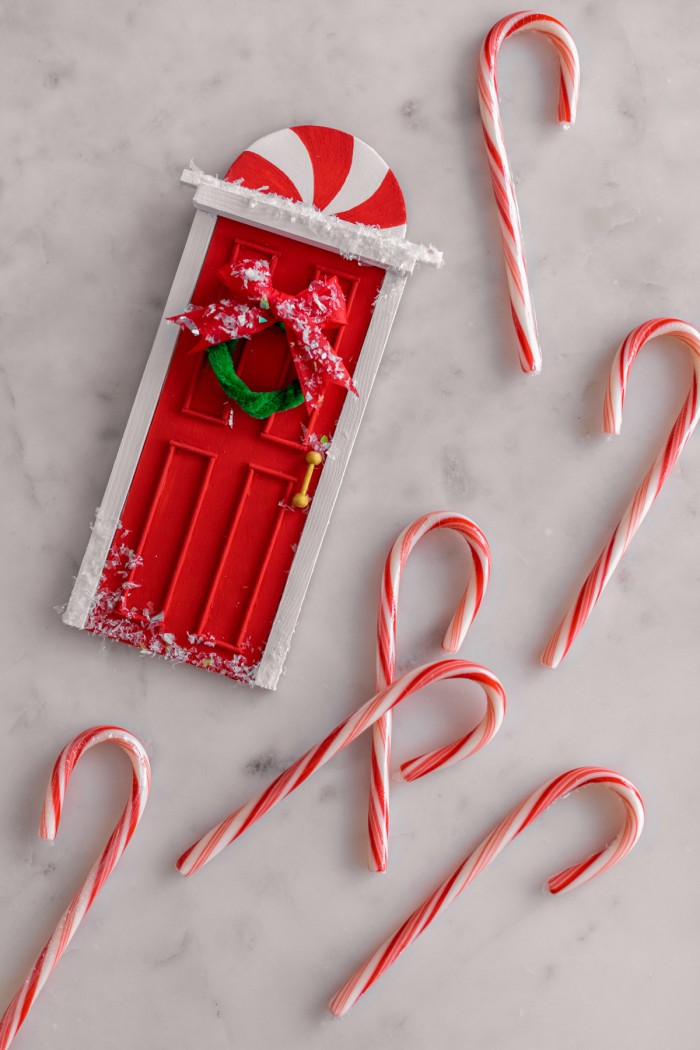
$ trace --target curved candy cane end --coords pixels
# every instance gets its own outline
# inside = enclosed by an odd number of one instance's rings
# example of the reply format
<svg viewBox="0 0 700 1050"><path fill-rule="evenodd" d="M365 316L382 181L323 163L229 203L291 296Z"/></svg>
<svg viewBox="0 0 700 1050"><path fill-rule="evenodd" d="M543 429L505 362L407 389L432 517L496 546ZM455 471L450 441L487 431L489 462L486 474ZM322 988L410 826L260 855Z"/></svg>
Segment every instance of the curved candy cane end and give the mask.
<svg viewBox="0 0 700 1050"><path fill-rule="evenodd" d="M475 585L472 577L466 594L453 618L450 622L441 641L441 648L444 653L453 654L459 652L478 613L489 583L490 567L487 561L486 566L482 566L483 578L480 592L472 599L474 603L468 615L462 620L462 608L467 602L467 597Z"/></svg>
<svg viewBox="0 0 700 1050"><path fill-rule="evenodd" d="M45 801L40 822L39 833L40 838L47 841L55 841L57 834L60 817L60 812L57 814L49 803L49 798Z"/></svg>
<svg viewBox="0 0 700 1050"><path fill-rule="evenodd" d="M631 849L636 842L641 832L641 823L634 834L631 842L619 854L607 859L607 863L597 864L601 857L608 854L610 847L605 848L592 855L579 864L573 865L556 874L547 880L546 887L550 894L554 896L567 892L595 878L619 862Z"/></svg>
<svg viewBox="0 0 700 1050"><path fill-rule="evenodd" d="M586 868L601 855L599 853L594 855L579 865L574 865L559 872L547 880L544 888L551 896L556 896L569 891L589 879L595 877L595 872L587 877L581 878L576 878L581 874L581 870Z"/></svg>
<svg viewBox="0 0 700 1050"><path fill-rule="evenodd" d="M559 110L557 119L560 126L564 131L568 131L575 124L578 110L579 92L579 84L577 80L571 99L565 96L561 98Z"/></svg>
<svg viewBox="0 0 700 1050"><path fill-rule="evenodd" d="M624 396L615 396L614 392L607 390L603 413L602 426L603 433L609 436L619 436L622 428L622 415L624 400Z"/></svg>
<svg viewBox="0 0 700 1050"><path fill-rule="evenodd" d="M558 895L592 880L618 864L635 846L643 831L645 816L643 800L637 789L630 781L613 771L593 768L589 770L585 769L571 773L582 773L585 779L576 786L581 787L588 783L603 783L614 792L622 803L625 811L623 827L618 834L609 844L578 863L570 866L548 879L546 887L552 895Z"/></svg>
<svg viewBox="0 0 700 1050"><path fill-rule="evenodd" d="M42 813L42 816L39 829L39 837L47 841L55 841L56 837L57 827L53 818L53 814Z"/></svg>
<svg viewBox="0 0 700 1050"><path fill-rule="evenodd" d="M603 421L603 432L609 436L618 436L621 434L622 426L622 417L617 415L612 417L605 417Z"/></svg>
<svg viewBox="0 0 700 1050"><path fill-rule="evenodd" d="M53 775L47 789L43 804L38 835L40 838L49 841L55 840L60 820L61 808L61 801L54 798L52 789L53 783Z"/></svg>

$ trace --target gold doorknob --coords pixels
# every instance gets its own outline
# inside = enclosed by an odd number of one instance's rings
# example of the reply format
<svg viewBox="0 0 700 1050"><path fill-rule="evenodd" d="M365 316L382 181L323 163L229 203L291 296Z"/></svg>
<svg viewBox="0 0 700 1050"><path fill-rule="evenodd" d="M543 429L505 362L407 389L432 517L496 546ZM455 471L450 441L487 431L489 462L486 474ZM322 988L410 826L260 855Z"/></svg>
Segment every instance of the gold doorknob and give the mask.
<svg viewBox="0 0 700 1050"><path fill-rule="evenodd" d="M308 494L308 490L314 470L318 466L322 463L323 458L320 453L311 451L305 456L307 467L300 491L295 494L292 499L293 506L300 509L306 508L310 501Z"/></svg>

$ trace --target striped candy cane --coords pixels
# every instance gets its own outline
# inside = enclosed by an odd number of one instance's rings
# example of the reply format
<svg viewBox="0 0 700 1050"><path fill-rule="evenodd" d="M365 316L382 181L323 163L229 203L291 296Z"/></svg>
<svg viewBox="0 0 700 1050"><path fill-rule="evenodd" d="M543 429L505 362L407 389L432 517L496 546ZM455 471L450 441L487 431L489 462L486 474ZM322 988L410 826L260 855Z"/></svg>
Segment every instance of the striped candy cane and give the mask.
<svg viewBox="0 0 700 1050"><path fill-rule="evenodd" d="M408 526L397 538L388 556L382 579L378 616L377 641L376 685L379 691L391 684L394 679L396 656L397 611L401 575L409 555L420 538L435 529L450 529L464 537L473 563L473 571L470 575L465 592L444 636L442 647L446 652L455 652L459 649L484 597L490 574L490 551L486 538L478 527L464 516L443 512L425 514ZM390 711L374 723L372 734L372 752L368 822L370 871L386 871L388 855L390 755L392 716ZM407 779L415 779L422 774L418 771L414 776L408 775Z"/></svg>
<svg viewBox="0 0 700 1050"><path fill-rule="evenodd" d="M690 391L665 445L651 467L613 534L594 566L575 600L548 645L542 657L544 666L556 668L565 656L613 574L619 562L652 505L695 427L699 418L698 388L700 380L700 333L686 322L671 318L661 318L647 322L630 333L619 348L610 374L604 409L603 430L609 434L619 434L621 430L623 406L630 369L642 346L651 339L666 335L675 336L690 349L694 369Z"/></svg>
<svg viewBox="0 0 700 1050"><path fill-rule="evenodd" d="M575 121L579 95L580 75L578 55L573 40L564 26L553 17L536 12L524 11L506 17L494 25L485 39L481 52L478 77L478 96L487 155L498 212L513 321L517 338L521 368L525 373L540 373L542 362L535 316L528 283L521 226L514 186L506 151L500 116L496 75L496 62L500 47L507 38L524 31L535 31L546 37L555 46L560 64L559 123L567 127Z"/></svg>
<svg viewBox="0 0 700 1050"><path fill-rule="evenodd" d="M150 766L146 752L138 740L125 730L111 726L100 726L85 731L68 744L56 761L46 793L39 832L43 839L54 840L58 829L65 793L73 769L83 752L96 745L107 742L116 744L127 752L133 767L131 791L125 810L101 855L90 871L83 885L70 904L26 979L0 1020L0 1050L7 1050L37 997L97 895L113 870L136 829L145 808L150 786Z"/></svg>
<svg viewBox="0 0 700 1050"><path fill-rule="evenodd" d="M197 871L241 835L275 805L289 795L316 771L396 705L424 687L443 680L464 679L478 683L485 693L487 706L484 716L476 727L457 741L414 759L400 768L405 777L422 776L437 768L449 766L473 754L488 743L502 723L506 701L502 685L491 672L477 664L455 659L446 659L419 667L408 672L382 690L273 781L270 786L215 827L184 853L176 863L180 872L187 876Z"/></svg>
<svg viewBox="0 0 700 1050"><path fill-rule="evenodd" d="M630 851L637 841L643 828L644 810L642 799L635 787L620 774L606 768L580 767L552 779L531 795L499 824L469 855L465 860L348 981L329 1003L330 1011L337 1016L344 1015L395 960L456 898L503 850L507 845L554 802L575 790L589 784L605 784L616 793L624 805L624 822L621 830L609 845L581 862L565 869L548 880L547 887L552 894L558 894L586 882L612 867Z"/></svg>

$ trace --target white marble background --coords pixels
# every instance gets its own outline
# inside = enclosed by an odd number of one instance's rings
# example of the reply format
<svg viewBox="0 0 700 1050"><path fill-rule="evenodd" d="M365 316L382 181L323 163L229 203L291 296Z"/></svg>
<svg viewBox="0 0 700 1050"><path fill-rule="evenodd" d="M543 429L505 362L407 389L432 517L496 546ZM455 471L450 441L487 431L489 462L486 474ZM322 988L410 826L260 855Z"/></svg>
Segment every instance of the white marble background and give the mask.
<svg viewBox="0 0 700 1050"><path fill-rule="evenodd" d="M556 61L544 43L522 37L505 46L499 66L507 137L517 178L545 363L542 378L529 381L518 372L476 105L475 78L479 41L506 9L494 0L427 0L130 2L26 0L3 8L0 74L6 122L3 145L1 438L0 1001L8 1001L115 820L129 781L124 758L104 748L87 756L75 774L59 839L53 847L36 838L41 799L53 759L67 739L90 724L115 720L143 738L154 763L153 797L135 839L15 1041L19 1048L282 1048L440 1048L678 1050L697 1047L700 903L697 890L700 626L700 437L691 442L572 654L556 673L538 667L538 653L667 431L689 378L683 349L658 343L635 366L622 438L607 441L598 429L606 373L618 340L641 321L667 312L699 324L700 10L683 0L551 3L578 42L584 73L579 121L567 135L556 126ZM329 123L366 138L395 168L408 198L410 236L442 247L448 265L410 281L277 694L255 693L199 671L171 666L63 627L56 610L68 597L191 219L190 193L177 180L189 158L216 174L256 136L301 121ZM382 878L363 867L368 741L359 742L203 873L186 882L172 866L182 848L371 694L376 593L380 566L396 531L419 513L441 507L465 512L482 525L494 548L494 582L462 653L493 668L505 683L511 707L501 735L462 766L394 791L391 868ZM590 763L615 765L637 782L648 803L648 825L636 852L605 878L556 901L540 892L544 877L612 833L618 811L597 791L559 804L502 857L340 1023L324 1012L327 999L371 950L521 796L564 767ZM408 568L401 612L401 662L432 657L462 573L458 542L440 536L426 541ZM397 757L455 734L466 718L454 688L443 704L416 703L397 717Z"/></svg>

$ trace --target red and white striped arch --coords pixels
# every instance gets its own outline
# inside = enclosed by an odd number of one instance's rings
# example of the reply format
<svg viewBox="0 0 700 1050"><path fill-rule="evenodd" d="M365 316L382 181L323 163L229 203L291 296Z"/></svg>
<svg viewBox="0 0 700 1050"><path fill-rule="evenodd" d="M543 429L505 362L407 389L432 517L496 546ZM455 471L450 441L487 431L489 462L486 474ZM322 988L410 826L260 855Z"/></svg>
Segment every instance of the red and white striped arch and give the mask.
<svg viewBox="0 0 700 1050"><path fill-rule="evenodd" d="M297 126L276 131L256 141L233 162L225 178L229 182L240 181L246 188L275 193L295 201L313 205L324 213L352 223L373 226L402 237L406 230L406 211L404 197L395 175L377 152L360 139L342 131L320 126Z"/></svg>

